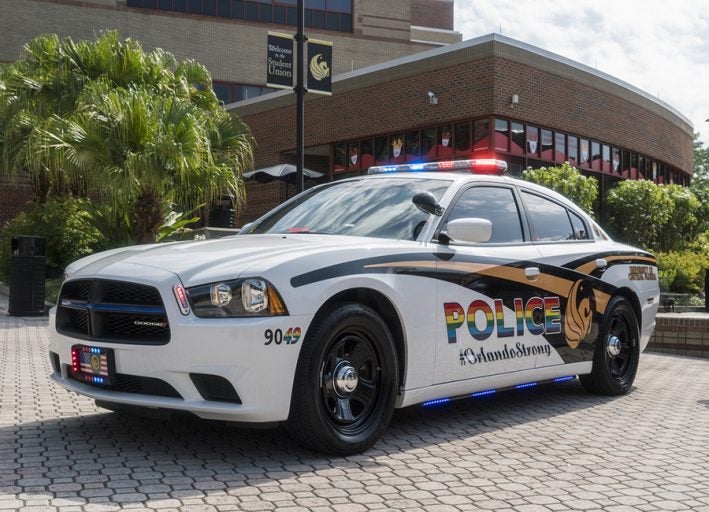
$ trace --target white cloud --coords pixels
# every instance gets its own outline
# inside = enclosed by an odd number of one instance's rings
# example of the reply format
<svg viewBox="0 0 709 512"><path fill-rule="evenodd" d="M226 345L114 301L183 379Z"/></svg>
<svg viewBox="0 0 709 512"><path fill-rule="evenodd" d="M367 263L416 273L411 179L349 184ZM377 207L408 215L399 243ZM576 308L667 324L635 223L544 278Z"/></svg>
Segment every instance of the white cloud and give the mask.
<svg viewBox="0 0 709 512"><path fill-rule="evenodd" d="M467 39L495 32L528 43L598 69L631 84L652 95L657 96L690 119L705 144L709 145L709 92L709 6L706 2L687 0L668 2L662 0L576 0L572 2L561 2L557 0L455 0L455 28Z"/></svg>

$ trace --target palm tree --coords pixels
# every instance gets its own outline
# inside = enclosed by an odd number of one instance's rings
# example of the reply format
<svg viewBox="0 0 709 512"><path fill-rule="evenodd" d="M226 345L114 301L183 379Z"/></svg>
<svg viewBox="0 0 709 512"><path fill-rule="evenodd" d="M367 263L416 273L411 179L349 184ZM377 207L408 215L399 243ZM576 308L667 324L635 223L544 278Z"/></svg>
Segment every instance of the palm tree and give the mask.
<svg viewBox="0 0 709 512"><path fill-rule="evenodd" d="M101 198L111 204L117 212L125 212L132 221L137 242L152 242L167 213L166 205L173 202L186 209L213 200L224 192L243 198L241 172L252 163L253 140L246 125L226 112L219 104L211 88L211 78L204 67L192 61L177 62L173 56L161 50L145 53L135 41L120 41L116 33L110 32L91 42L60 41L56 36L42 36L25 45L27 57L3 70L0 80L0 128L4 167L12 173L27 172L50 194L71 192Z"/></svg>

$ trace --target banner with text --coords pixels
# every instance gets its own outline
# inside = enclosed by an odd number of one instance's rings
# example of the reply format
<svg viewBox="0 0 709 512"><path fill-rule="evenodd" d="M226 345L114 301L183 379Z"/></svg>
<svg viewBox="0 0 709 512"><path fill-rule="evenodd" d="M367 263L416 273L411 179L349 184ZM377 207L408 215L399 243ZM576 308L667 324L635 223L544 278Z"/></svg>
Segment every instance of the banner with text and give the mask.
<svg viewBox="0 0 709 512"><path fill-rule="evenodd" d="M331 95L332 75L332 59L333 43L331 42L313 39L309 39L307 45L307 88L308 92L320 94Z"/></svg>
<svg viewBox="0 0 709 512"><path fill-rule="evenodd" d="M270 87L284 89L293 89L294 65L293 35L272 32L268 32L267 57L267 86Z"/></svg>

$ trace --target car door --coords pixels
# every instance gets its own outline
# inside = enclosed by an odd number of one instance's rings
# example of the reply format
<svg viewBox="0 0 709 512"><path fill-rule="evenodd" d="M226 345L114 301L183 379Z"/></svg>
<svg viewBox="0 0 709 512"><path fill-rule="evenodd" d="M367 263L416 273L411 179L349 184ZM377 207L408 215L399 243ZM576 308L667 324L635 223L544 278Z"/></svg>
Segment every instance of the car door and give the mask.
<svg viewBox="0 0 709 512"><path fill-rule="evenodd" d="M447 223L454 219L469 218L488 219L492 224L492 233L489 241L482 243L464 243L452 241L437 248L437 296L439 325L437 329L434 383L439 384L536 368L537 357L549 358L559 362L543 335L558 328L558 307L537 288L539 251L532 242L521 212L519 196L514 187L503 182L474 184L459 193L448 208L438 230L445 233Z"/></svg>
<svg viewBox="0 0 709 512"><path fill-rule="evenodd" d="M587 273L585 269L596 264L604 265L603 252L599 250L603 244L595 241L590 232L589 222L566 205L538 192L520 187L520 195L527 217L532 240L540 254L540 272L546 285L541 291L543 297L559 297L561 332L547 338L564 363L574 363L591 361L593 356L593 344L606 295L599 280ZM550 366L559 362L541 357L537 362L537 367Z"/></svg>

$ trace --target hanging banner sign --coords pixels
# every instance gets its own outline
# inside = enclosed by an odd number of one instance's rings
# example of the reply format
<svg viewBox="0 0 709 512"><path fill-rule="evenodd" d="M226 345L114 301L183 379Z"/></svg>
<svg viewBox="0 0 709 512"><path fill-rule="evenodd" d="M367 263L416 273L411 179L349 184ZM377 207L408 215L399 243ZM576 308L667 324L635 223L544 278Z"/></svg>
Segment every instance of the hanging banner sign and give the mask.
<svg viewBox="0 0 709 512"><path fill-rule="evenodd" d="M331 42L313 39L308 39L307 46L307 88L308 92L327 95L331 95L332 75L332 59L333 43Z"/></svg>
<svg viewBox="0 0 709 512"><path fill-rule="evenodd" d="M293 89L294 64L293 35L272 32L268 31L267 54L267 77L266 81L268 87L284 89Z"/></svg>

